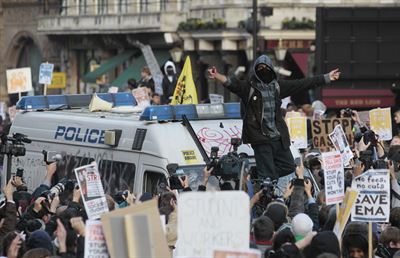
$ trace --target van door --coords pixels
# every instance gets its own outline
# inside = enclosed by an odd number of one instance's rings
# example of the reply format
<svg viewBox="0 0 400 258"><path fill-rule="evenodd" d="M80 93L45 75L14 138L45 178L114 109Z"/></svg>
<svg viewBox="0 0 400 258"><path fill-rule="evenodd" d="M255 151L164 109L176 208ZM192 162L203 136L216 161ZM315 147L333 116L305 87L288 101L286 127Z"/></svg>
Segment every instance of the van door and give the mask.
<svg viewBox="0 0 400 258"><path fill-rule="evenodd" d="M142 193L148 192L154 195L159 194L167 184L168 173L166 169L167 161L164 159L146 155L141 155L139 162L139 168L138 172L140 173L139 180L139 186L135 189L140 189Z"/></svg>

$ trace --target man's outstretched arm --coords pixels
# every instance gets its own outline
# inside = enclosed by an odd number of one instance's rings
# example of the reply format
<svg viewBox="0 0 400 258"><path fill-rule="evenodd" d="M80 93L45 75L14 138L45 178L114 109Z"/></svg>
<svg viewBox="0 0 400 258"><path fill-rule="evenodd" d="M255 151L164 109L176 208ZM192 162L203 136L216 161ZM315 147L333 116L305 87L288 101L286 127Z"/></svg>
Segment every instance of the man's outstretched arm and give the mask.
<svg viewBox="0 0 400 258"><path fill-rule="evenodd" d="M210 68L212 69L208 69L209 78L214 79L223 84L223 86L240 97L241 98L246 97L248 94L249 86L248 86L246 81L241 80L237 79L235 75L229 76L224 75L219 73L215 67Z"/></svg>

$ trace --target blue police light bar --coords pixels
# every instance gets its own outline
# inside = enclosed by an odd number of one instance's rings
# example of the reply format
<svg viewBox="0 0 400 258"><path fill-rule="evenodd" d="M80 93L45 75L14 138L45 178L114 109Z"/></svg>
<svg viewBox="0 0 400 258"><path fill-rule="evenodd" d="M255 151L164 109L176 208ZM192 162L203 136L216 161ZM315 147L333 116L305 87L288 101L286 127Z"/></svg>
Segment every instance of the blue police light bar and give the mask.
<svg viewBox="0 0 400 258"><path fill-rule="evenodd" d="M17 104L17 109L24 110L44 110L61 109L81 108L88 107L92 98L92 94L84 94L80 95L59 95L37 96L25 96L20 99ZM113 103L113 107L126 106L136 106L137 104L135 99L131 93L125 92L127 93L100 93L96 95L106 101Z"/></svg>
<svg viewBox="0 0 400 258"><path fill-rule="evenodd" d="M165 121L182 120L182 115L186 115L189 120L210 119L222 119L227 118L232 119L236 119L240 118L240 103L227 103L225 104L211 104L189 105L178 105L172 106L170 105L152 106L147 107L140 116L140 120L145 121Z"/></svg>

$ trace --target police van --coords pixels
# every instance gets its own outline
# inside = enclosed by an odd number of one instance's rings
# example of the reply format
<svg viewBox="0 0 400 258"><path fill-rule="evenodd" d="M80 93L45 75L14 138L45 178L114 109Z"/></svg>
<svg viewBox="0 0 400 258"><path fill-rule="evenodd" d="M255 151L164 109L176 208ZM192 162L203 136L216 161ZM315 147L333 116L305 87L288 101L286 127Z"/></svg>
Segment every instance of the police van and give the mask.
<svg viewBox="0 0 400 258"><path fill-rule="evenodd" d="M91 95L25 96L17 104L18 113L10 129L10 135L17 133L26 135L33 142L25 144L26 155L12 158L12 173L18 168L25 168L24 177L30 191L41 183L46 173L43 151L55 153L60 157L56 177L75 179L74 168L88 164L93 161L97 162L106 192L112 194L118 191L130 189L139 194L146 192L156 193L160 182L170 176L166 166L175 163L179 165L179 169L189 177L190 185L195 188L202 182L206 156L209 157L212 147L219 147L218 157L232 151L231 138L241 138L242 122L240 118L240 108L238 103L161 106L150 106L139 112L134 97L129 93L108 93L96 95L101 99L112 103L114 108L108 112L90 112L88 107L92 99ZM246 153L251 159L253 152L249 145L240 145L238 153Z"/></svg>

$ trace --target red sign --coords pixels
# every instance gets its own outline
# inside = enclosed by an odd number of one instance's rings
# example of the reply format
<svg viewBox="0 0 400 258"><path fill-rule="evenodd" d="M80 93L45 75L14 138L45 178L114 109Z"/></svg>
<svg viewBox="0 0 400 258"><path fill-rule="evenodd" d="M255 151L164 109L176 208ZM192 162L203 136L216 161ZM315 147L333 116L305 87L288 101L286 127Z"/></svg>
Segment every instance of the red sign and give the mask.
<svg viewBox="0 0 400 258"><path fill-rule="evenodd" d="M395 97L393 93L388 89L322 89L322 100L328 108L367 108L386 107L390 107L395 105Z"/></svg>
<svg viewBox="0 0 400 258"><path fill-rule="evenodd" d="M305 40L299 39L295 39L293 40L282 40L282 47L287 49L291 49L295 48L300 49L309 49L311 44L312 44L313 40ZM267 49L273 49L277 48L279 44L279 40L267 40L266 45Z"/></svg>

